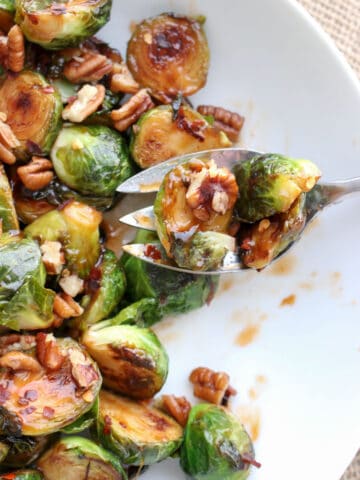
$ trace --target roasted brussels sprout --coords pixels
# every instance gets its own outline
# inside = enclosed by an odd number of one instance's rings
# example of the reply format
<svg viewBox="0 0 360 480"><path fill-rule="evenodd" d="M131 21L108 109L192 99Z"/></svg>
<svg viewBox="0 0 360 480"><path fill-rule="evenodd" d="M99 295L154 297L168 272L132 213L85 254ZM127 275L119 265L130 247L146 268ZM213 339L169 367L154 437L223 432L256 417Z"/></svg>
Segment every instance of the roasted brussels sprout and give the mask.
<svg viewBox="0 0 360 480"><path fill-rule="evenodd" d="M99 401L97 397L90 410L89 410L75 421L69 425L60 429L61 433L71 435L75 435L82 432L92 426L96 420L98 416L99 408Z"/></svg>
<svg viewBox="0 0 360 480"><path fill-rule="evenodd" d="M18 437L14 436L6 436L3 441L8 450L6 456L1 463L1 468L23 468L34 463L37 459L49 445L56 435L49 435L45 436L31 437L22 436Z"/></svg>
<svg viewBox="0 0 360 480"><path fill-rule="evenodd" d="M161 320L163 314L160 310L160 306L156 298L143 298L142 299L129 305L122 309L120 311L116 316L109 319L109 323L113 325L136 325L140 327L149 327Z"/></svg>
<svg viewBox="0 0 360 480"><path fill-rule="evenodd" d="M0 0L0 30L6 33L10 30L14 23L15 7L15 0Z"/></svg>
<svg viewBox="0 0 360 480"><path fill-rule="evenodd" d="M184 434L184 440L181 450L181 465L184 471L194 479L209 480L217 480L221 478L225 480L244 480L249 476L250 466L254 459L254 452L251 440L244 428L233 415L221 407L209 404L199 404L191 408Z"/></svg>
<svg viewBox="0 0 360 480"><path fill-rule="evenodd" d="M0 474L0 480L44 480L42 473L36 470L20 470L15 472Z"/></svg>
<svg viewBox="0 0 360 480"><path fill-rule="evenodd" d="M81 342L97 363L103 375L103 383L110 388L127 396L138 399L145 399L153 397L164 385L168 372L168 356L163 346L156 335L152 330L132 325L114 325L109 321L103 321L94 325L84 332Z"/></svg>
<svg viewBox="0 0 360 480"><path fill-rule="evenodd" d="M16 213L14 203L12 192L5 170L2 164L0 164L0 221L1 229L0 231L5 232L13 230L19 230L19 224Z"/></svg>
<svg viewBox="0 0 360 480"><path fill-rule="evenodd" d="M204 117L194 110L187 106L181 106L176 114L172 106L168 105L163 105L152 109L141 116L133 129L132 137L130 147L130 151L135 162L142 168L147 168L166 160L172 157L193 152L210 149L225 148L232 145L225 133L217 131Z"/></svg>
<svg viewBox="0 0 360 480"><path fill-rule="evenodd" d="M123 463L135 465L149 465L160 461L168 457L178 449L182 442L183 430L173 419L159 410L144 403L135 401L118 396L106 391L102 390L100 394L100 409L97 427L97 436L104 446L115 452Z"/></svg>
<svg viewBox="0 0 360 480"><path fill-rule="evenodd" d="M76 325L82 329L109 317L120 302L124 294L126 286L126 280L124 272L115 254L109 250L105 250L100 259L90 272L86 288L86 292L81 302L84 312L81 316L76 318Z"/></svg>
<svg viewBox="0 0 360 480"><path fill-rule="evenodd" d="M236 213L241 221L252 223L275 214L288 211L291 206L301 193L310 191L319 179L321 174L317 166L308 160L294 159L277 154L265 154L254 157L250 160L240 163L233 168L239 188L239 197L236 204Z"/></svg>
<svg viewBox="0 0 360 480"><path fill-rule="evenodd" d="M214 296L219 284L219 275L194 275L166 270L138 259L130 255L124 254L121 259L127 281L126 295L129 300L136 303L129 306L118 314L125 321L125 317L137 319L133 321L140 326L150 326L160 320L163 316L189 312L210 303ZM159 239L154 233L144 230L139 230L135 238L135 243L150 243ZM156 300L157 308L154 304L150 299Z"/></svg>
<svg viewBox="0 0 360 480"><path fill-rule="evenodd" d="M30 436L46 435L56 432L72 423L92 408L101 386L101 376L96 364L86 352L73 340L69 338L56 338L51 334L39 333L35 336L29 335L11 335L0 338L0 378L3 402L0 408L0 424L2 428L1 434L17 436L23 435Z"/></svg>
<svg viewBox="0 0 360 480"><path fill-rule="evenodd" d="M163 100L176 97L178 93L188 96L193 94L205 85L209 66L209 51L206 37L202 27L203 17L193 18L164 13L164 14L145 20L137 26L128 44L127 53L127 64L136 81L144 87L150 88L153 95Z"/></svg>
<svg viewBox="0 0 360 480"><path fill-rule="evenodd" d="M59 241L62 245L65 253L66 265L72 272L77 274L82 278L87 277L90 271L97 261L100 255L99 226L103 216L93 208L79 202L71 201L64 205L61 209L51 211L40 217L24 229L25 235L37 240L42 244L46 241Z"/></svg>
<svg viewBox="0 0 360 480"><path fill-rule="evenodd" d="M51 157L57 176L65 185L84 195L107 197L112 197L118 185L133 174L133 170L129 158L125 140L119 133L104 126L69 126L62 129L51 151Z"/></svg>
<svg viewBox="0 0 360 480"><path fill-rule="evenodd" d="M217 268L228 251L233 251L235 247L234 238L228 234L232 220L234 206L237 199L238 189L234 176L227 168L218 168L212 160L205 163L195 158L189 162L179 165L173 169L165 176L155 200L154 209L157 231L160 240L168 256L174 259L179 266L195 270L209 270Z"/></svg>
<svg viewBox="0 0 360 480"><path fill-rule="evenodd" d="M41 259L41 252L37 243L30 239L10 238L0 248L0 324L16 330L34 330L51 327L53 320L53 304L55 293L51 290L44 288L46 277L45 269Z"/></svg>
<svg viewBox="0 0 360 480"><path fill-rule="evenodd" d="M126 480L127 477L116 455L95 444L95 443L88 439L80 437L70 437L62 439L43 455L36 465L43 473L47 480L59 480L60 478L68 480L78 480L82 479L93 480Z"/></svg>
<svg viewBox="0 0 360 480"><path fill-rule="evenodd" d="M41 152L45 154L49 153L52 145L61 126L61 120L62 104L60 96L53 86L52 87L41 74L31 71L25 70L13 77L8 76L0 88L0 110L7 115L8 123L21 144L17 151L18 156L25 158L25 156L31 154L34 147L38 153Z"/></svg>
<svg viewBox="0 0 360 480"><path fill-rule="evenodd" d="M40 45L49 50L55 50L79 44L81 41L97 32L100 28L108 22L110 15L112 0L38 0L35 2L32 0L17 0L16 7L16 15L15 20L20 26L26 37L29 41Z"/></svg>

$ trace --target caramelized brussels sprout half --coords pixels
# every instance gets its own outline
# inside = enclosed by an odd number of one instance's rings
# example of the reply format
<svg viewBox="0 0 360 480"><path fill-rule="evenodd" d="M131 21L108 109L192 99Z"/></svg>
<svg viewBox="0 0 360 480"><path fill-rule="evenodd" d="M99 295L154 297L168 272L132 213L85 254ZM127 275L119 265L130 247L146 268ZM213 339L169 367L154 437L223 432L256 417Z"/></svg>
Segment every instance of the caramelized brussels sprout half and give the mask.
<svg viewBox="0 0 360 480"><path fill-rule="evenodd" d="M52 334L39 333L35 336L29 335L25 336L15 335L0 337L0 380L3 402L0 408L0 422L4 435L20 435L33 436L46 435L54 433L71 424L92 408L101 386L101 376L96 364L87 353L73 340L69 338L55 338Z"/></svg>
<svg viewBox="0 0 360 480"><path fill-rule="evenodd" d="M0 91L0 111L4 112L7 116L7 121L21 145L16 152L19 157L24 158L31 153L34 148L39 152L48 154L59 130L61 125L62 102L59 94L40 73L25 70L14 76L8 76L1 86Z"/></svg>
<svg viewBox="0 0 360 480"><path fill-rule="evenodd" d="M90 410L89 410L75 421L69 425L61 429L61 433L71 435L75 435L82 432L92 426L96 420L98 416L99 408L99 401L97 397Z"/></svg>
<svg viewBox="0 0 360 480"><path fill-rule="evenodd" d="M11 188L4 168L2 164L0 164L0 219L1 231L5 232L13 230L19 231L19 224L15 210L13 197Z"/></svg>
<svg viewBox="0 0 360 480"><path fill-rule="evenodd" d="M94 325L84 332L81 342L97 363L102 373L104 385L129 397L140 399L152 398L162 387L166 380L168 372L168 356L163 346L156 335L152 330L131 325L115 325L108 321L103 321Z"/></svg>
<svg viewBox="0 0 360 480"><path fill-rule="evenodd" d="M25 235L37 240L42 244L46 241L58 241L62 244L65 254L66 265L72 272L77 274L82 278L86 278L98 259L100 254L100 241L99 226L103 216L93 208L79 202L74 201L70 201L60 209L51 211L40 217L31 224L26 227L24 231Z"/></svg>
<svg viewBox="0 0 360 480"><path fill-rule="evenodd" d="M127 53L127 64L136 81L144 87L150 88L153 95L158 97L162 100L176 97L180 92L185 96L192 95L205 85L209 66L209 50L206 37L202 27L204 17L194 18L165 13L143 21L136 28L128 44Z"/></svg>
<svg viewBox="0 0 360 480"><path fill-rule="evenodd" d="M34 463L49 445L56 435L48 435L46 436L30 437L22 436L18 437L14 436L9 436L4 438L4 445L6 445L8 451L6 456L1 463L1 468L23 468Z"/></svg>
<svg viewBox="0 0 360 480"><path fill-rule="evenodd" d="M116 455L97 445L89 439L81 437L70 437L62 439L43 455L36 465L43 473L47 480L59 480L60 478L68 480L78 480L82 479L93 480L126 480L127 477Z"/></svg>
<svg viewBox="0 0 360 480"><path fill-rule="evenodd" d="M177 450L181 444L183 436L183 428L170 417L158 409L143 403L117 396L103 389L100 394L100 409L97 427L97 437L105 447L115 452L123 463L135 465L150 465L165 459Z"/></svg>
<svg viewBox="0 0 360 480"><path fill-rule="evenodd" d="M16 23L19 24L24 34L29 41L40 45L49 50L55 50L79 44L83 40L97 32L101 27L107 23L110 18L112 0L38 0L34 2L33 0L17 0L16 7Z"/></svg>
<svg viewBox="0 0 360 480"><path fill-rule="evenodd" d="M241 221L252 223L275 214L288 211L291 206L301 193L310 191L319 179L321 174L317 166L310 161L301 159L294 159L277 154L264 154L240 163L233 168L239 188L239 196L236 206L236 213Z"/></svg>
<svg viewBox="0 0 360 480"><path fill-rule="evenodd" d="M51 151L51 158L58 178L67 186L84 195L107 197L113 197L117 186L134 173L130 162L125 140L119 133L104 126L69 126L62 129Z"/></svg>
<svg viewBox="0 0 360 480"><path fill-rule="evenodd" d="M184 471L194 479L209 480L216 480L220 478L224 480L245 480L250 472L250 466L254 459L254 452L251 440L244 428L232 414L219 406L207 404L199 404L191 408L184 434L184 440L181 450L181 465Z"/></svg>
<svg viewBox="0 0 360 480"><path fill-rule="evenodd" d="M136 303L128 306L117 315L117 319L127 323L132 321L140 326L150 326L159 321L163 316L187 312L203 306L210 303L218 288L219 276L213 275L195 275L171 271L143 261L133 256L124 254L121 259L127 279L127 287L126 294L129 300ZM159 239L151 232L139 229L135 239L135 243L150 243Z"/></svg>
<svg viewBox="0 0 360 480"><path fill-rule="evenodd" d="M10 30L14 23L15 9L15 0L0 0L0 30L6 33Z"/></svg>
<svg viewBox="0 0 360 480"><path fill-rule="evenodd" d="M168 256L173 259L179 266L195 270L207 270L216 269L221 263L227 252L234 250L235 246L233 237L229 235L234 206L237 199L238 189L234 176L227 168L218 168L212 160L205 162L195 158L174 168L165 176L155 200L154 209L157 231L160 240Z"/></svg>
<svg viewBox="0 0 360 480"><path fill-rule="evenodd" d="M305 194L301 194L288 211L259 221L246 227L244 225L240 232L240 247L242 255L242 261L245 266L259 270L267 266L291 244L295 241L301 233L305 225L306 221Z"/></svg>
<svg viewBox="0 0 360 480"><path fill-rule="evenodd" d="M142 168L147 168L155 165L175 156L210 149L225 148L231 146L231 142L224 132L220 132L213 127L203 116L188 106L181 106L176 115L171 105L162 105L150 110L141 116L133 129L132 137L130 147L131 154L135 162Z"/></svg>
<svg viewBox="0 0 360 480"><path fill-rule="evenodd" d="M76 325L81 329L85 328L102 320L108 318L120 302L124 294L126 286L126 280L124 272L115 254L109 250L105 250L100 259L90 272L87 284L87 291L82 300L81 304L84 309L84 313L75 319Z"/></svg>
<svg viewBox="0 0 360 480"><path fill-rule="evenodd" d="M19 470L17 471L8 473L0 474L0 480L44 480L42 473L36 470Z"/></svg>
<svg viewBox="0 0 360 480"><path fill-rule="evenodd" d="M20 239L16 237L0 246L0 324L14 330L36 330L50 327L53 322L53 304L55 293L51 290L45 288L46 272L42 262L40 249L37 243L30 239Z"/></svg>
<svg viewBox="0 0 360 480"><path fill-rule="evenodd" d="M161 320L163 314L159 311L160 307L158 301L154 298L142 298L142 299L127 306L121 310L116 316L109 319L109 323L113 325L136 325L140 327L149 327Z"/></svg>

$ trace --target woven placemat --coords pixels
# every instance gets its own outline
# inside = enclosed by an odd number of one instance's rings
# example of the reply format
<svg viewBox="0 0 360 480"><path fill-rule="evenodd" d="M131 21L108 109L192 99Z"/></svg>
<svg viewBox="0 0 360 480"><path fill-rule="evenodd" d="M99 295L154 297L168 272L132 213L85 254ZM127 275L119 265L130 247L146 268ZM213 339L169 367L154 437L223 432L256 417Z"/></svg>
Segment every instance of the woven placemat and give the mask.
<svg viewBox="0 0 360 480"><path fill-rule="evenodd" d="M321 25L324 29L332 38L341 52L343 53L349 63L360 78L360 0L298 0ZM340 480L360 480L360 449L355 458Z"/></svg>

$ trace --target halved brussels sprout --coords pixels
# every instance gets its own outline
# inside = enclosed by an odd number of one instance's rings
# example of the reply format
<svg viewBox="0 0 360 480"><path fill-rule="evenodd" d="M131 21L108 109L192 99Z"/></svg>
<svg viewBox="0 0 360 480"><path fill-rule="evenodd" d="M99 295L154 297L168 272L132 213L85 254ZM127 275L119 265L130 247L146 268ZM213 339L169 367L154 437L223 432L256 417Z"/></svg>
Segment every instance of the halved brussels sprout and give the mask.
<svg viewBox="0 0 360 480"><path fill-rule="evenodd" d="M16 7L16 15L15 20L20 26L24 34L29 41L40 45L49 50L55 50L70 46L77 45L83 40L97 32L101 27L107 23L110 18L112 0L39 0L35 1L31 0L17 0Z"/></svg>
<svg viewBox="0 0 360 480"><path fill-rule="evenodd" d="M32 153L31 150L35 144L37 150L45 154L49 153L61 125L62 102L60 96L51 84L40 74L32 71L25 70L13 77L8 76L0 88L0 111L4 112L7 116L7 121L21 145L16 152L19 156L24 157Z"/></svg>
<svg viewBox="0 0 360 480"><path fill-rule="evenodd" d="M180 313L185 313L210 303L216 292L219 282L219 276L213 275L194 275L163 269L152 264L142 261L135 257L125 254L121 258L127 280L127 286L126 295L130 301L136 302L120 312L117 316L122 318L124 322L132 317L134 322L140 326L150 326L160 320L163 316ZM159 239L156 235L148 231L141 230L136 234L135 243L150 243Z"/></svg>
<svg viewBox="0 0 360 480"><path fill-rule="evenodd" d="M103 389L100 394L100 409L97 427L97 435L102 444L116 453L123 463L135 465L151 465L168 457L178 449L181 444L183 436L183 428L170 417L161 411L142 402L138 402L115 395Z"/></svg>
<svg viewBox="0 0 360 480"><path fill-rule="evenodd" d="M0 0L0 30L4 32L5 33L7 33L14 24L15 8L15 0Z"/></svg>
<svg viewBox="0 0 360 480"><path fill-rule="evenodd" d="M141 116L133 129L130 147L130 151L135 162L142 168L147 168L164 161L172 157L193 152L210 149L225 148L231 146L231 143L224 132L220 132L213 127L203 116L191 108L185 105L181 106L176 115L171 105L162 105L150 110Z"/></svg>
<svg viewBox="0 0 360 480"><path fill-rule="evenodd" d="M145 399L153 397L162 387L166 380L168 372L168 356L163 346L154 332L147 328L142 328L132 325L115 325L108 321L103 321L94 325L84 332L81 342L97 363L102 373L104 385L127 396L138 399Z"/></svg>
<svg viewBox="0 0 360 480"><path fill-rule="evenodd" d="M53 304L55 293L51 290L45 288L46 274L41 258L41 252L37 243L30 239L23 239L15 238L0 246L0 324L16 330L24 329L33 330L50 327L54 321Z"/></svg>
<svg viewBox="0 0 360 480"><path fill-rule="evenodd" d="M69 126L62 129L51 151L51 158L57 175L62 182L69 187L84 195L107 197L112 197L118 185L134 173L131 165L125 140L119 133L104 126Z"/></svg>
<svg viewBox="0 0 360 480"><path fill-rule="evenodd" d="M21 470L17 471L8 473L0 474L0 480L44 480L42 473L36 470Z"/></svg>
<svg viewBox="0 0 360 480"><path fill-rule="evenodd" d="M88 439L80 437L69 437L62 439L43 455L37 463L37 467L43 472L47 480L57 480L61 479L72 480L78 480L82 479L91 480L126 480L127 476L116 455L95 444L95 443Z"/></svg>
<svg viewBox="0 0 360 480"><path fill-rule="evenodd" d="M56 432L72 423L92 408L101 386L101 376L96 364L86 352L73 340L69 338L55 338L52 334L39 333L35 336L11 335L0 338L0 378L3 400L0 413L0 423L4 434L33 436L46 435Z"/></svg>
<svg viewBox="0 0 360 480"><path fill-rule="evenodd" d="M254 452L251 440L244 428L232 414L219 406L207 404L199 404L191 408L184 434L184 442L181 448L181 465L184 471L194 479L209 480L245 480L250 472L250 465L254 458Z"/></svg>
<svg viewBox="0 0 360 480"><path fill-rule="evenodd" d="M22 436L18 437L14 436L9 436L5 437L4 441L8 451L6 456L1 463L1 468L23 468L34 463L49 445L56 435L48 435L46 436L30 437Z"/></svg>
<svg viewBox="0 0 360 480"><path fill-rule="evenodd" d="M319 179L321 174L317 166L310 161L302 159L294 159L277 154L265 154L254 157L250 160L238 163L233 169L239 188L239 198L236 204L236 213L241 221L252 223L275 214L288 211L291 206L301 193L310 191Z"/></svg>
<svg viewBox="0 0 360 480"><path fill-rule="evenodd" d="M109 250L105 250L100 259L90 272L86 288L86 293L82 299L81 304L84 309L84 313L75 319L76 325L82 329L94 324L104 319L108 318L120 302L124 294L126 286L126 280L124 272L115 254Z"/></svg>
<svg viewBox="0 0 360 480"><path fill-rule="evenodd" d="M11 188L4 168L2 164L0 164L0 220L1 228L2 232L6 232L12 230L19 230L19 224L15 210L13 197Z"/></svg>
<svg viewBox="0 0 360 480"><path fill-rule="evenodd" d="M269 264L293 242L298 238L304 228L306 221L305 194L301 194L288 211L259 221L246 227L243 225L240 234L240 247L242 254L242 261L245 266L259 270L265 267Z"/></svg>
<svg viewBox="0 0 360 480"><path fill-rule="evenodd" d="M192 95L205 85L209 66L209 50L206 37L202 27L204 17L194 18L165 13L143 21L136 28L128 44L127 53L127 64L136 81L142 86L151 88L152 94L163 100L167 98L175 98L179 92L186 96Z"/></svg>
<svg viewBox="0 0 360 480"><path fill-rule="evenodd" d="M98 416L99 410L99 401L97 397L90 410L89 410L75 421L69 425L61 429L61 433L69 435L75 435L80 433L92 426L96 420Z"/></svg>
<svg viewBox="0 0 360 480"><path fill-rule="evenodd" d="M25 228L24 234L37 240L41 244L47 241L59 241L62 245L65 253L66 265L72 272L78 274L81 278L85 278L96 263L100 254L100 241L99 226L103 216L93 208L79 202L71 201L63 205L61 209L51 211L40 217Z"/></svg>
<svg viewBox="0 0 360 480"><path fill-rule="evenodd" d="M235 246L233 237L228 234L232 220L234 206L237 199L238 189L234 175L226 168L218 168L212 160L205 163L195 158L174 168L165 176L155 200L154 209L157 231L160 240L168 256L174 259L179 266L195 270L209 270L217 268L228 251L234 250Z"/></svg>

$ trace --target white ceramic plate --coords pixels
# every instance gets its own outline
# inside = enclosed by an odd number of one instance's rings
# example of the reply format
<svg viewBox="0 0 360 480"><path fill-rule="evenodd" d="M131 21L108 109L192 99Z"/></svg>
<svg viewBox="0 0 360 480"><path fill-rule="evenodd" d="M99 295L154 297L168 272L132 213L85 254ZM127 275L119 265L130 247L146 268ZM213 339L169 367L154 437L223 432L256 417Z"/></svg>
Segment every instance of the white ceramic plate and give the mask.
<svg viewBox="0 0 360 480"><path fill-rule="evenodd" d="M250 479L281 480L338 480L360 444L360 284L359 277L360 197L355 197L324 212L289 256L264 273L250 272L224 278L221 289L211 306L182 317L165 320L156 329L167 348L170 358L170 376L163 391L191 396L187 377L192 368L202 365L228 372L239 393L232 406L257 437L255 443L257 458L264 466L251 474ZM200 0L194 1L132 0L128 2L114 1L112 20L101 35L124 52L131 22L169 10L181 13L207 15L206 29L211 49L211 67L207 85L194 99L195 104L203 102L234 109L247 117L241 141L244 146L265 151L275 151L299 157L308 157L319 164L327 180L360 175L360 90L355 77L330 41L298 5L288 0ZM144 476L144 480L184 479L176 459L152 467Z"/></svg>

